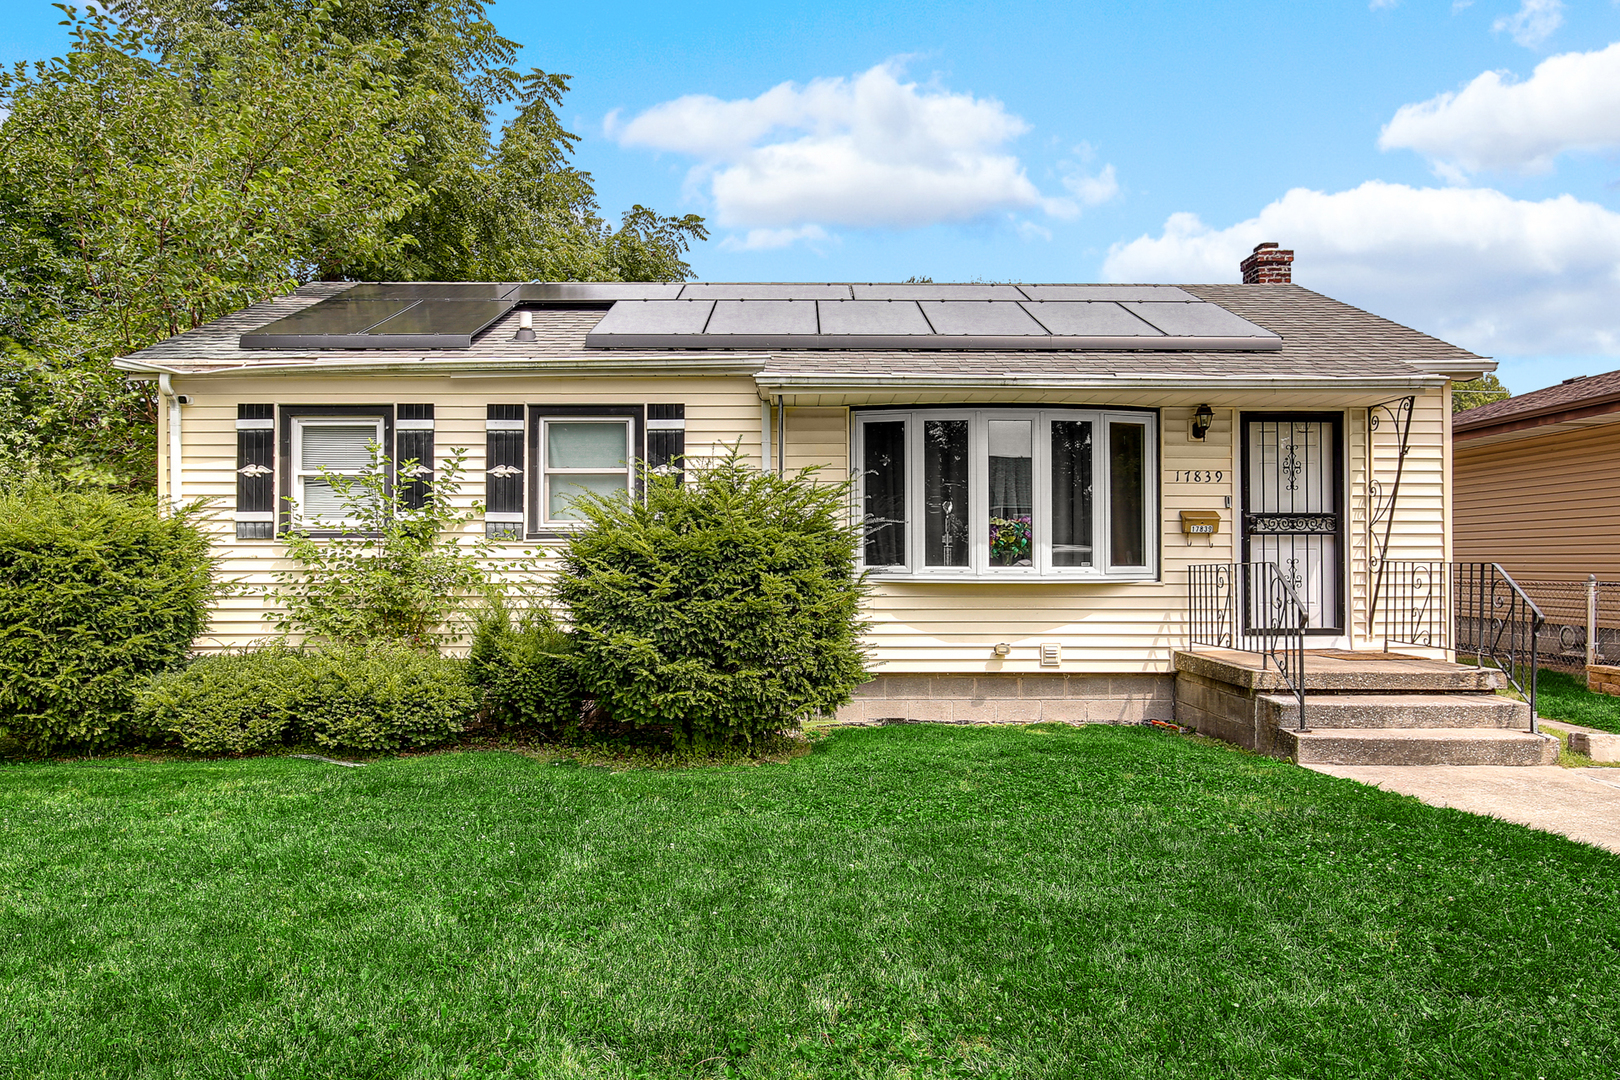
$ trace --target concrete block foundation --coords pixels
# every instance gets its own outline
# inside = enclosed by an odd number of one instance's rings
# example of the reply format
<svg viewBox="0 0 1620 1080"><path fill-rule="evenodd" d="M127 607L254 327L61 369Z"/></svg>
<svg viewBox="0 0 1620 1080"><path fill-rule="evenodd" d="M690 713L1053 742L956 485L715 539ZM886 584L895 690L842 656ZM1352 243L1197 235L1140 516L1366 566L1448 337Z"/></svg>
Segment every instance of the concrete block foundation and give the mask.
<svg viewBox="0 0 1620 1080"><path fill-rule="evenodd" d="M874 723L892 720L951 723L1034 723L1038 722L1134 724L1153 720L1172 721L1175 711L1173 675L1021 675L1017 674L955 675L884 674L859 687L852 703L839 710L836 720L842 723Z"/></svg>

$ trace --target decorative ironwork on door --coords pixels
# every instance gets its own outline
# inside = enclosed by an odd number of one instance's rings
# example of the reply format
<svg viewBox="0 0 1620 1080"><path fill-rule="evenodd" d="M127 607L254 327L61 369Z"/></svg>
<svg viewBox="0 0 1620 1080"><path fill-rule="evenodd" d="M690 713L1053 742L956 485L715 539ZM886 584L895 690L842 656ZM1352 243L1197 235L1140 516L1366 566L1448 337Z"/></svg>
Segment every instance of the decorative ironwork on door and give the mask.
<svg viewBox="0 0 1620 1080"><path fill-rule="evenodd" d="M1307 610L1306 633L1331 634L1343 632L1343 506L1341 418L1334 414L1244 414L1243 560L1274 565L1281 579L1300 597ZM1247 611L1251 624L1258 616L1257 611Z"/></svg>

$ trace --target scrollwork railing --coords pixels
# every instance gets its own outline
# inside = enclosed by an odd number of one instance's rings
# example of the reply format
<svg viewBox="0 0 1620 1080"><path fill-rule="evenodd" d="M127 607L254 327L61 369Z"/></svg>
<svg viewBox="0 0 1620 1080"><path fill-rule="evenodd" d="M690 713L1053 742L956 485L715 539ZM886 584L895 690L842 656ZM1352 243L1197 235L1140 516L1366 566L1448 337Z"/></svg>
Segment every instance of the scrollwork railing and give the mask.
<svg viewBox="0 0 1620 1080"><path fill-rule="evenodd" d="M1189 569L1189 644L1259 653L1263 664L1274 666L1297 702L1298 730L1306 730L1304 656L1304 631L1308 616L1306 608L1280 568L1270 562L1193 564Z"/></svg>
<svg viewBox="0 0 1620 1080"><path fill-rule="evenodd" d="M1387 652L1391 644L1455 650L1459 657L1472 656L1476 664L1498 668L1531 706L1531 731L1537 731L1538 640L1546 619L1541 609L1498 563L1451 563L1429 560L1383 560L1380 564L1371 606Z"/></svg>

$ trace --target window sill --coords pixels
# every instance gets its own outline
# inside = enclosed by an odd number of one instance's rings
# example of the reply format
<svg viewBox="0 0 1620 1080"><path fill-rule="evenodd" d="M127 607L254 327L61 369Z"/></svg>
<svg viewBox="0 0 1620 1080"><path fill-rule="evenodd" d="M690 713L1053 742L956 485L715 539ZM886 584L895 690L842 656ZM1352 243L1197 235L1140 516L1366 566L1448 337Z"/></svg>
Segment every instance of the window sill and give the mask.
<svg viewBox="0 0 1620 1080"><path fill-rule="evenodd" d="M1037 574L917 573L871 570L867 572L868 580L875 582L917 584L1006 584L1017 585L1092 584L1099 585L1157 583L1161 580L1155 572L1148 571L1132 574Z"/></svg>

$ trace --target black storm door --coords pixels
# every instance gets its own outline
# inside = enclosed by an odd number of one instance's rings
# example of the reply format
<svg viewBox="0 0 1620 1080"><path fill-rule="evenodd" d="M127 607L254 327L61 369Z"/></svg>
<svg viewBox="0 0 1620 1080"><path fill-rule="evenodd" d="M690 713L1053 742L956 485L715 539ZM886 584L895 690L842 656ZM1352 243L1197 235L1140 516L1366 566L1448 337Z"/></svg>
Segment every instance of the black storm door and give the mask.
<svg viewBox="0 0 1620 1080"><path fill-rule="evenodd" d="M1307 633L1334 635L1344 633L1344 525L1342 415L1245 413L1243 417L1243 491L1242 540L1244 561L1272 563L1304 603L1308 612Z"/></svg>

